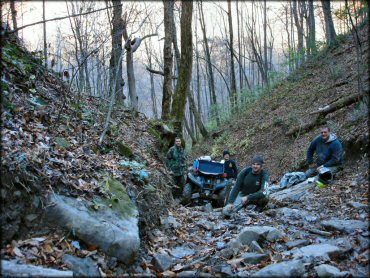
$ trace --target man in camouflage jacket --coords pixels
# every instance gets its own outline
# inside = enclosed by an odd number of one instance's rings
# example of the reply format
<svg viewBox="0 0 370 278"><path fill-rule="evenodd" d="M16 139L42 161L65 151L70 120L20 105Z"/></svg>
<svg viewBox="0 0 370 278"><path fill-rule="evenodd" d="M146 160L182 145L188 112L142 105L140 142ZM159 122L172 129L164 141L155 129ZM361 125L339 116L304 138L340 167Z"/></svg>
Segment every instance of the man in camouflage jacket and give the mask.
<svg viewBox="0 0 370 278"><path fill-rule="evenodd" d="M181 138L177 137L176 136L174 146L171 147L167 153L166 158L166 165L167 167L172 173L174 177L175 184L179 187L181 191L185 183L186 165L186 154L184 149L181 144Z"/></svg>

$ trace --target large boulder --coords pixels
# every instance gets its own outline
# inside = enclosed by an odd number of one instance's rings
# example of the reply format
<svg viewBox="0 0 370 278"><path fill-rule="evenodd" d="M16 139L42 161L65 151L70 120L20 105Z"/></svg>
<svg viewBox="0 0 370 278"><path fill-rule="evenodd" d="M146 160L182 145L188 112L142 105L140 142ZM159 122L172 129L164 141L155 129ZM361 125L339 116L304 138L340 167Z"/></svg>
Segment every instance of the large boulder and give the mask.
<svg viewBox="0 0 370 278"><path fill-rule="evenodd" d="M350 234L356 231L357 230L361 230L365 231L369 229L368 228L369 224L366 222L358 220L343 220L335 218L331 218L333 219L322 221L321 224L322 226L328 229L332 230L336 230Z"/></svg>
<svg viewBox="0 0 370 278"><path fill-rule="evenodd" d="M297 277L302 276L305 272L305 268L303 262L299 260L295 260L291 261L283 262L279 263L271 264L261 269L252 275L252 276L263 277Z"/></svg>
<svg viewBox="0 0 370 278"><path fill-rule="evenodd" d="M122 185L116 181L111 181L109 190L112 194L112 199L102 199L97 197L92 201L77 199L54 194L49 196L45 212L45 219L48 224L66 229L74 233L76 236L89 245L98 246L102 251L126 264L130 264L135 260L140 244L138 225L138 213L137 209L128 196Z"/></svg>
<svg viewBox="0 0 370 278"><path fill-rule="evenodd" d="M1 276L4 277L73 277L73 271L63 271L54 269L31 265L25 264L18 264L17 261L13 261L1 260Z"/></svg>
<svg viewBox="0 0 370 278"><path fill-rule="evenodd" d="M342 272L337 268L331 265L325 264L323 264L315 267L315 271L317 272L318 277L345 277L349 275L349 273L348 271L344 271Z"/></svg>
<svg viewBox="0 0 370 278"><path fill-rule="evenodd" d="M73 272L75 276L88 277L99 277L100 275L96 265L90 257L82 258L75 257L71 255L67 254L65 254L62 258L62 262L68 266Z"/></svg>
<svg viewBox="0 0 370 278"><path fill-rule="evenodd" d="M274 241L280 239L284 236L284 233L273 227L267 226L253 226L249 227L245 227L239 234L237 238L237 242L238 241L243 245L248 245L253 241L262 241L267 239L269 241Z"/></svg>
<svg viewBox="0 0 370 278"><path fill-rule="evenodd" d="M310 180L307 180L303 182L286 189L270 194L269 197L272 201L279 204L280 203L288 203L300 201L305 194L307 194L307 190L315 187L315 183L311 182L308 181Z"/></svg>
<svg viewBox="0 0 370 278"><path fill-rule="evenodd" d="M299 248L300 249L296 249L289 251L283 253L288 254L292 254L294 259L302 258L306 260L311 258L316 259L316 258L320 259L322 258L326 260L333 258L341 254L343 251L342 249L334 245L323 243L321 244L314 244Z"/></svg>

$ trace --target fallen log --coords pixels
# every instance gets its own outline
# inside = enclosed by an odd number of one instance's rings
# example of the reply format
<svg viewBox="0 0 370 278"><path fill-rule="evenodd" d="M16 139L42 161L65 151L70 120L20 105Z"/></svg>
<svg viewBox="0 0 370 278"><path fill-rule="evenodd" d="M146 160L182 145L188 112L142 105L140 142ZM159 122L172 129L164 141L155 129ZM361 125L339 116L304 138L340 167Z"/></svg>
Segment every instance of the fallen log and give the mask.
<svg viewBox="0 0 370 278"><path fill-rule="evenodd" d="M320 124L324 124L326 122L324 118L327 114L334 112L342 108L350 105L361 100L363 98L364 94L353 94L355 95L348 96L340 99L325 107L313 112L309 113L311 115L319 115L316 117L311 121L305 124L301 125L297 127L294 127L287 131L285 135L287 136L294 135L299 133L306 132L310 130L316 126Z"/></svg>
<svg viewBox="0 0 370 278"><path fill-rule="evenodd" d="M308 123L301 125L297 127L293 127L293 128L287 131L285 135L288 136L298 134L296 133L306 132L310 130L315 127L318 123L322 121L319 121L319 117L314 117L316 118L312 121Z"/></svg>
<svg viewBox="0 0 370 278"><path fill-rule="evenodd" d="M338 100L329 105L325 106L325 107L320 109L320 107L318 111L311 112L310 115L317 114L324 116L335 111L340 109L346 106L348 106L362 99L364 95L362 94L353 94L355 95L348 96Z"/></svg>

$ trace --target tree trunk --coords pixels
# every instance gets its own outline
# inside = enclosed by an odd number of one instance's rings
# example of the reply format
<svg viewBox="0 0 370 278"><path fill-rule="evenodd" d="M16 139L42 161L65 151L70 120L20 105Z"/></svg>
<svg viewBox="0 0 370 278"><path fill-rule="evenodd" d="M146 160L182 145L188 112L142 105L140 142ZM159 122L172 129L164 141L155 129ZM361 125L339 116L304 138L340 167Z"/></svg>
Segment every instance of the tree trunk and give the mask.
<svg viewBox="0 0 370 278"><path fill-rule="evenodd" d="M158 117L156 101L155 94L154 77L154 73L151 73L150 71L150 75L151 93L151 97L153 114L155 119L159 118ZM150 68L152 68L152 53L151 48L152 50L152 46L151 43L148 47L148 44L145 40L145 46L148 59L148 63Z"/></svg>
<svg viewBox="0 0 370 278"><path fill-rule="evenodd" d="M241 38L241 31L242 27L240 23L240 17L239 5L239 1L237 0L236 3L237 22L238 38L238 55L239 73L239 91L241 92L243 88L243 80L242 69L242 65L241 60L242 62L242 57Z"/></svg>
<svg viewBox="0 0 370 278"><path fill-rule="evenodd" d="M46 32L46 24L44 21L43 26L43 36L44 50L43 48L44 54L44 64L46 68L48 67L47 58L47 49ZM45 15L46 11L45 6L45 0L43 0L43 19L45 22ZM15 1L10 1L13 2ZM14 23L14 20L13 21Z"/></svg>
<svg viewBox="0 0 370 278"><path fill-rule="evenodd" d="M330 46L332 46L336 44L336 34L332 18L331 7L331 1L329 0L321 0L322 5L323 9L325 24L325 32L327 43Z"/></svg>
<svg viewBox="0 0 370 278"><path fill-rule="evenodd" d="M116 7L113 7L112 28L111 37L112 35L112 49L110 61L110 94L114 93L117 99L117 102L122 102L123 98L123 89L124 83L122 75L122 59L119 58L122 56L122 36L124 27L124 23L122 17L122 6L116 5L122 2L119 0L113 0L113 5ZM113 92L114 89L117 92Z"/></svg>
<svg viewBox="0 0 370 278"><path fill-rule="evenodd" d="M298 13L297 0L293 0L293 10L294 20L296 27L298 35L298 42L297 57L298 55L297 64L297 68L302 62L302 57L304 53L304 48L303 44L304 36L303 26L301 23Z"/></svg>
<svg viewBox="0 0 370 278"><path fill-rule="evenodd" d="M180 22L181 26L181 58L178 81L176 85L174 95L171 112L171 119L173 123L175 133L181 136L182 134L182 123L184 119L185 108L186 100L187 93L189 89L189 85L191 77L193 57L192 56L192 20L193 2L182 0L182 9Z"/></svg>
<svg viewBox="0 0 370 278"><path fill-rule="evenodd" d="M231 10L231 0L227 0L228 6L228 16L229 34L230 38L229 42L230 48L230 61L231 81L231 90L230 101L231 109L232 113L237 112L237 97L236 80L235 73L234 58L233 37L232 13Z"/></svg>
<svg viewBox="0 0 370 278"><path fill-rule="evenodd" d="M308 32L309 40L309 51L311 56L316 56L317 53L316 40L315 22L314 7L313 0L308 0L309 10L308 20L309 22L309 34Z"/></svg>
<svg viewBox="0 0 370 278"><path fill-rule="evenodd" d="M134 71L133 58L133 51L131 47L130 46L131 42L128 42L129 39L127 29L127 15L126 12L123 21L123 37L125 41L129 46L126 50L126 63L127 77L129 93L130 103L131 101L131 106L134 111L138 111L138 97L136 91L136 84Z"/></svg>
<svg viewBox="0 0 370 278"><path fill-rule="evenodd" d="M196 109L194 98L192 94L192 92L188 91L189 107L189 109L192 113L194 115L195 121L203 137L206 138L208 137L208 133L202 121L201 116Z"/></svg>
<svg viewBox="0 0 370 278"><path fill-rule="evenodd" d="M18 28L17 23L17 11L15 7L15 1L9 1L10 3L10 7L12 16L13 30L15 30L19 29ZM16 35L19 33L16 30Z"/></svg>
<svg viewBox="0 0 370 278"><path fill-rule="evenodd" d="M269 88L268 72L269 68L268 66L267 51L267 13L266 0L264 0L264 7L263 12L264 18L263 25L264 23L263 29L264 27L264 73L265 75L264 79L266 83L267 88Z"/></svg>
<svg viewBox="0 0 370 278"><path fill-rule="evenodd" d="M203 38L203 43L206 56L208 83L211 94L211 105L213 106L212 113L212 118L215 118L218 126L220 122L217 104L217 100L215 88L215 84L213 71L211 63L211 56L206 33L206 29L203 10L202 2L201 1L197 3L199 8L200 13L199 20L201 26Z"/></svg>
<svg viewBox="0 0 370 278"><path fill-rule="evenodd" d="M164 9L164 28L165 32L163 53L164 63L164 77L163 86L162 109L162 117L161 117L163 121L167 121L170 117L170 113L172 93L172 71L173 63L172 44L173 22L173 9L174 1L169 1L165 0L163 1Z"/></svg>

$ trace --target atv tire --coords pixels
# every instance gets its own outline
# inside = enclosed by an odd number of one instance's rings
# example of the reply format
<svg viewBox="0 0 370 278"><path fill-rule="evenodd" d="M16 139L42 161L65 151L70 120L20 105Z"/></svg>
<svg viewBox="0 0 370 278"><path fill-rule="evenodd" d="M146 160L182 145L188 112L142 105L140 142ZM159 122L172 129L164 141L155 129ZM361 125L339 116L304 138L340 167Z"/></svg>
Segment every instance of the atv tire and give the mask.
<svg viewBox="0 0 370 278"><path fill-rule="evenodd" d="M181 204L182 202L182 204L186 204L190 203L192 194L192 185L190 183L186 183L183 189L182 198Z"/></svg>
<svg viewBox="0 0 370 278"><path fill-rule="evenodd" d="M217 202L218 206L222 207L226 205L232 188L232 184L230 181L229 184L219 192L219 196L217 200Z"/></svg>

